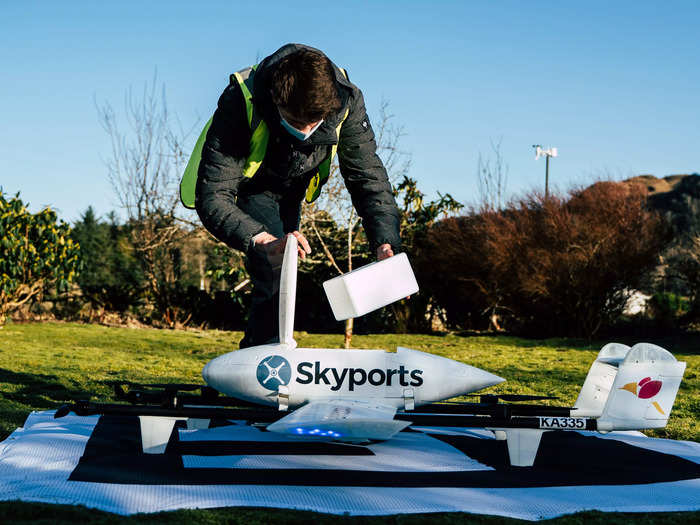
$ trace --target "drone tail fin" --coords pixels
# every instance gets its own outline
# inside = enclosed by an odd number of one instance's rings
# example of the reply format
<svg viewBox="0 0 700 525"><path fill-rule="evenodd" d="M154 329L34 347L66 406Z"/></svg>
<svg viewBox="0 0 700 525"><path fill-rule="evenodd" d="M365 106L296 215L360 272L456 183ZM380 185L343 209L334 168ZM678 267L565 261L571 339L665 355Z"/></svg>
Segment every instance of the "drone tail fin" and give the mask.
<svg viewBox="0 0 700 525"><path fill-rule="evenodd" d="M667 422L687 363L677 361L671 353L661 347L647 343L639 343L631 348L617 343L611 343L604 346L590 370L575 405L575 416L597 417L597 427L600 431L623 430L634 430L652 428L663 428Z"/></svg>
<svg viewBox="0 0 700 525"><path fill-rule="evenodd" d="M599 417L603 412L618 371L618 365L625 359L631 347L618 343L607 343L600 351L596 359L591 366L575 404L576 416Z"/></svg>

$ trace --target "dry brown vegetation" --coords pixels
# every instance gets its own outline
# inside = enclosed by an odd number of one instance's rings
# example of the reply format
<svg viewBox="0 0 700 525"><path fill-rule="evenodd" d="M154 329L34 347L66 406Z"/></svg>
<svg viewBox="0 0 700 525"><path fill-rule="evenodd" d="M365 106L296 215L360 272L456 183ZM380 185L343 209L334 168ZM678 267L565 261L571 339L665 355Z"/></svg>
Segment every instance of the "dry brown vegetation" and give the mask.
<svg viewBox="0 0 700 525"><path fill-rule="evenodd" d="M469 328L506 328L532 334L542 333L591 336L618 317L626 302L629 291L635 287L645 272L657 262L660 251L669 238L669 229L663 217L645 207L646 197L643 187L610 182L599 182L585 189L574 189L564 196L550 196L534 193L513 201L502 210L485 207L471 210L462 217L445 219L433 227L417 262L422 282L433 291L437 300L445 309L451 324Z"/></svg>

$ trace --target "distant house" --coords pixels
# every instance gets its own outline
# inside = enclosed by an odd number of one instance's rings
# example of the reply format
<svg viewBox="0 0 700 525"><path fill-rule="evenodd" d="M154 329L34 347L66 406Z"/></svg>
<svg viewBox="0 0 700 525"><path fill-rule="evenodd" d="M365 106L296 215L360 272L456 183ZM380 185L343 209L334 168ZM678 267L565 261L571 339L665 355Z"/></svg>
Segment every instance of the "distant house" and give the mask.
<svg viewBox="0 0 700 525"><path fill-rule="evenodd" d="M648 303L652 296L644 293L638 290L634 290L630 295L623 311L623 314L630 317L645 313Z"/></svg>

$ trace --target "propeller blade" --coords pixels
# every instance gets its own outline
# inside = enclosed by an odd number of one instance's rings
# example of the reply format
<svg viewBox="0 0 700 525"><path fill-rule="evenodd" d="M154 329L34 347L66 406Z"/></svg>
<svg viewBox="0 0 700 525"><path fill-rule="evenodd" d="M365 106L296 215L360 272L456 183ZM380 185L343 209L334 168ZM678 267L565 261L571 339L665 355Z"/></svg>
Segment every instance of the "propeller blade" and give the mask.
<svg viewBox="0 0 700 525"><path fill-rule="evenodd" d="M465 397L479 397L481 403L495 403L499 400L504 401L513 401L511 402L520 401L543 400L554 400L559 398L555 396L529 395L522 394L470 394ZM454 403L458 404L461 402L453 402L447 401L447 403Z"/></svg>
<svg viewBox="0 0 700 525"><path fill-rule="evenodd" d="M555 400L559 398L556 396L529 395L517 395L503 395L499 397L504 401L533 400Z"/></svg>
<svg viewBox="0 0 700 525"><path fill-rule="evenodd" d="M71 410L71 406L70 405L66 405L64 404L56 410L55 415L54 413L54 418L60 418L65 416L68 415Z"/></svg>
<svg viewBox="0 0 700 525"><path fill-rule="evenodd" d="M207 386L202 384L188 384L166 383L156 383L154 384L145 384L140 386L144 387L153 388L160 388L168 390L191 391L197 390Z"/></svg>
<svg viewBox="0 0 700 525"><path fill-rule="evenodd" d="M492 396L503 401L519 401L542 400L551 400L558 399L558 397L552 396L533 395L513 394L500 394L494 395L489 394L480 397L490 399Z"/></svg>

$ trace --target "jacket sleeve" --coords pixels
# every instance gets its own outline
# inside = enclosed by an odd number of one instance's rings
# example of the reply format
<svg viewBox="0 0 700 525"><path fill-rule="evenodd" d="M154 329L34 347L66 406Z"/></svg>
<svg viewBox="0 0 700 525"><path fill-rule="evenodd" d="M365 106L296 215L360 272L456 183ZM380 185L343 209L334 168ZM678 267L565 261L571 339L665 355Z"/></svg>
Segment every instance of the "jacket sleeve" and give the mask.
<svg viewBox="0 0 700 525"><path fill-rule="evenodd" d="M362 223L370 243L371 251L375 251L377 246L387 243L396 251L401 250L401 243L399 227L400 221L399 211L395 201L385 167L376 152L377 148L375 136L367 115L363 96L360 90L356 88L355 96L351 98L349 114L341 129L338 148L338 156L340 169L354 206L362 219Z"/></svg>
<svg viewBox="0 0 700 525"><path fill-rule="evenodd" d="M265 227L240 209L236 204L236 198L239 186L244 178L243 171L249 152L250 131L247 120L244 100L238 86L230 84L221 96L205 141L198 173L195 206L202 223L214 236L234 249L246 251L253 236L264 231Z"/></svg>

